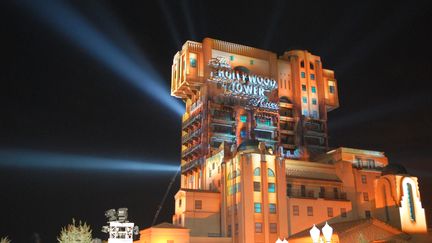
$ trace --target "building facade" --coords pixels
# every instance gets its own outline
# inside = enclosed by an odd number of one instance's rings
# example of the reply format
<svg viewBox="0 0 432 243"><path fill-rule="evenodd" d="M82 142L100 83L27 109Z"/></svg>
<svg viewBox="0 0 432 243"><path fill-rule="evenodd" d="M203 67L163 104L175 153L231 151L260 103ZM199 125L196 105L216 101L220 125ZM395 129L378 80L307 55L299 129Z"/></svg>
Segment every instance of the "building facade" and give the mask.
<svg viewBox="0 0 432 243"><path fill-rule="evenodd" d="M389 167L387 157L381 152L346 148L329 149L327 131L327 113L339 107L337 83L333 70L324 69L320 57L303 50L288 51L279 57L273 52L212 39L206 37L202 43L187 41L174 57L172 68L171 94L183 100L186 107L182 120L181 187L175 196L174 226L190 228L190 242L212 242L218 237L223 242L243 243L248 242L274 242L279 238L288 238L322 222L340 223L372 218L404 232L426 232L425 214L421 204L417 178L409 175L403 170Z"/></svg>

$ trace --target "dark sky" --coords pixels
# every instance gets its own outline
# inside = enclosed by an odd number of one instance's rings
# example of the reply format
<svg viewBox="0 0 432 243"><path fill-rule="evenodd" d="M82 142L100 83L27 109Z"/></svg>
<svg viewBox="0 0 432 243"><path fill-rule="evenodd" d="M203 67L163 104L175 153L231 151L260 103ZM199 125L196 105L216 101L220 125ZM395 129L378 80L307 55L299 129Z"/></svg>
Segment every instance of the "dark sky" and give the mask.
<svg viewBox="0 0 432 243"><path fill-rule="evenodd" d="M168 91L157 95L169 97L170 74L173 55L185 40L201 41L205 36L270 50L279 54L292 49L306 49L321 57L324 67L335 70L339 86L340 108L329 113L330 142L333 147L341 146L384 151L392 163L401 163L413 174L419 177L423 202L431 222L432 190L432 167L431 163L432 125L430 85L432 81L432 2L428 1L295 1L141 1L70 1L70 6L84 17L108 38L117 41L122 38L115 29L120 25L163 79L159 81ZM180 159L180 117L95 58L64 33L75 34L80 28L63 29L62 34L29 10L27 1L2 1L0 5L1 41L0 55L2 60L0 98L0 150L18 149L102 157L164 161L177 165ZM97 236L101 237L100 228L104 223L104 211L109 208L128 207L131 220L139 224L140 228L148 227L173 173L164 173L70 170L39 168L20 168L4 166L0 160L0 201L2 208L0 224L0 236L9 235L16 242L32 242L32 234L38 234L43 242L54 242L61 228L74 218L89 222ZM179 188L176 182L158 221L170 221L173 213L173 194ZM39 5L50 11L50 2L38 1ZM118 45L126 51L128 45Z"/></svg>

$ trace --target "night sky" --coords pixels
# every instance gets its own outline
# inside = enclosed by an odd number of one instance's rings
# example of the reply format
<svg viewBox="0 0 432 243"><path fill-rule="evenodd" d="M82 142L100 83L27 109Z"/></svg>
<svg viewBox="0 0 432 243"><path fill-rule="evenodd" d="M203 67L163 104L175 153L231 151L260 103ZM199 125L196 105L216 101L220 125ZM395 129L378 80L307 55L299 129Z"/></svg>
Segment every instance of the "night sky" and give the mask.
<svg viewBox="0 0 432 243"><path fill-rule="evenodd" d="M145 69L152 67L162 77L156 81L166 90L155 95L174 101L169 95L172 58L186 40L202 41L204 36L270 50L280 55L286 50L305 49L321 57L324 67L335 71L339 86L340 108L329 113L330 144L334 148L339 146L384 151L392 163L401 163L411 173L419 177L422 200L431 223L432 191L432 99L430 93L432 70L432 1L331 1L207 1L72 1L56 0L67 4L105 37L118 45L121 50L131 53L131 46L122 40L129 38L141 51L132 53L148 60ZM2 1L0 5L1 43L0 55L3 62L0 74L0 151L27 151L131 160L178 165L180 161L180 116L119 74L80 45L72 36L81 31L80 25L58 31L33 11L29 1ZM52 168L35 165L31 167L6 165L9 158L0 157L0 201L1 207L0 236L9 235L13 242L35 242L35 238L40 238L42 242L54 242L61 228L74 218L90 223L96 237L103 238L100 228L105 222L104 211L110 208L129 207L130 220L144 228L149 226L174 172L162 172L72 169ZM170 193L158 221L170 221L173 213L173 196L179 186L178 180ZM50 0L36 1L46 11L44 17L57 14Z"/></svg>

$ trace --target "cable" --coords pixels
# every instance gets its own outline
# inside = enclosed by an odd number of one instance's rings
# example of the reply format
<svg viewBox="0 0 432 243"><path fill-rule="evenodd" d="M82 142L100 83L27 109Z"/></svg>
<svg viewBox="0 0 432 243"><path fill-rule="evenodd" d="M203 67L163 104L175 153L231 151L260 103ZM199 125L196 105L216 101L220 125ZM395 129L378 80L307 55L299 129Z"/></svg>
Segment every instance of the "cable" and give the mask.
<svg viewBox="0 0 432 243"><path fill-rule="evenodd" d="M155 223L163 206L171 188L177 176L181 170L181 166L179 166L175 174L172 178L164 195L160 204L159 205L152 222L151 226L154 226Z"/></svg>

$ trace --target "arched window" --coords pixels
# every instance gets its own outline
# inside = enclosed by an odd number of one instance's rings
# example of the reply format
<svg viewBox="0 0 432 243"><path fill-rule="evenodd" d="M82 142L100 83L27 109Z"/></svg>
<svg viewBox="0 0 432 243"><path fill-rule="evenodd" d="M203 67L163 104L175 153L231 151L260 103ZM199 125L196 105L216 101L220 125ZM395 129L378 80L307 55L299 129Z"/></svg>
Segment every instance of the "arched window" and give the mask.
<svg viewBox="0 0 432 243"><path fill-rule="evenodd" d="M411 183L407 183L407 190L408 202L410 214L410 217L411 221L415 221L416 220L415 215L415 210L413 196L413 192Z"/></svg>
<svg viewBox="0 0 432 243"><path fill-rule="evenodd" d="M314 70L314 66L312 62L310 62L310 69L313 70Z"/></svg>
<svg viewBox="0 0 432 243"><path fill-rule="evenodd" d="M273 170L269 168L268 169L268 177L275 177L275 174Z"/></svg>
<svg viewBox="0 0 432 243"><path fill-rule="evenodd" d="M259 167L256 167L254 170L254 176L260 176L261 175L261 171Z"/></svg>
<svg viewBox="0 0 432 243"><path fill-rule="evenodd" d="M303 60L300 62L300 65L303 69L305 65L305 64Z"/></svg>

